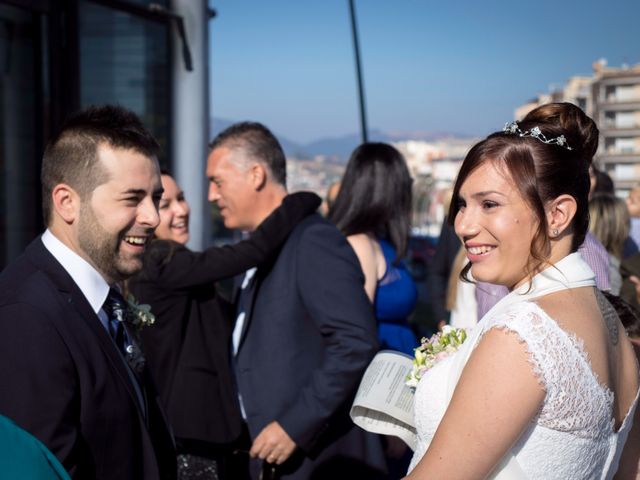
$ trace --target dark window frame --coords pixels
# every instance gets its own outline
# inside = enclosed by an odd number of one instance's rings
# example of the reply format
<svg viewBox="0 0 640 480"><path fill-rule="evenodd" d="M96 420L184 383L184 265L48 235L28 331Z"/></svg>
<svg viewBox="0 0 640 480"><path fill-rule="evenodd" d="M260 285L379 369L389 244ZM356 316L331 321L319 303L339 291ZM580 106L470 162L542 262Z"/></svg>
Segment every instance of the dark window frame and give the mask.
<svg viewBox="0 0 640 480"><path fill-rule="evenodd" d="M36 215L41 218L40 184L39 177L40 164L44 147L54 132L58 131L65 119L80 108L80 38L79 11L81 2L100 5L118 12L123 12L143 20L163 25L167 41L167 68L165 74L168 87L168 95L166 107L168 117L166 153L167 163L171 162L171 151L173 140L173 131L171 123L173 116L173 83L172 66L174 57L179 50L172 37L172 29L178 26L179 17L171 12L167 6L155 7L130 3L120 0L0 0L0 4L20 9L32 15L37 28L36 33L37 49L34 53L34 72L35 80L39 87L36 91L34 121L34 138L37 143L35 157L30 159L38 173L33 180L35 190L34 195L38 196ZM0 258L0 270L13 258L4 258L4 253ZM41 232L41 228L33 232L34 237ZM9 231L1 231L2 236Z"/></svg>

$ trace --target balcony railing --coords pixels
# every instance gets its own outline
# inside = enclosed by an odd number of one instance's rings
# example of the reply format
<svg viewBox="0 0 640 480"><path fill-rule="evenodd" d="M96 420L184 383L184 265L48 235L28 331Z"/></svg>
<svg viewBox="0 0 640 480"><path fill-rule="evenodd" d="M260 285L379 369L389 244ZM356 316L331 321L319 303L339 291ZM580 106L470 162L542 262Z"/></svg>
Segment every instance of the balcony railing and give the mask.
<svg viewBox="0 0 640 480"><path fill-rule="evenodd" d="M603 151L599 152L596 156L597 161L607 164L636 164L640 163L640 151L636 152L628 153L624 153L620 151L614 150L610 150L606 149Z"/></svg>
<svg viewBox="0 0 640 480"><path fill-rule="evenodd" d="M610 130L621 130L630 131L640 129L640 122L635 123L631 124L623 124L621 125L614 122L607 122L605 121L600 124L601 129Z"/></svg>
<svg viewBox="0 0 640 480"><path fill-rule="evenodd" d="M619 97L614 93L605 95L604 100L607 103L627 103L640 102L640 94L636 94L632 96L625 96Z"/></svg>

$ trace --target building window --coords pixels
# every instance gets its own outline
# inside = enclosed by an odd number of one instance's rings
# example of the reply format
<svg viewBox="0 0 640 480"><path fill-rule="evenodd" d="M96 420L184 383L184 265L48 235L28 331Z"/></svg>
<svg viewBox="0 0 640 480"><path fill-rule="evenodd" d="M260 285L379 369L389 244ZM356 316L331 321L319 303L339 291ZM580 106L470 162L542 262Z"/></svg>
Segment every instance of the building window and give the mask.
<svg viewBox="0 0 640 480"><path fill-rule="evenodd" d="M615 138L615 153L624 154L631 154L635 153L635 138Z"/></svg>
<svg viewBox="0 0 640 480"><path fill-rule="evenodd" d="M40 53L42 46L41 16L30 11L0 4L0 218L0 268L18 255L34 236L34 232L42 230L39 175L43 119L42 65Z"/></svg>
<svg viewBox="0 0 640 480"><path fill-rule="evenodd" d="M624 129L635 128L636 124L635 113L633 112L617 112L615 119L615 124L616 128L620 128Z"/></svg>
<svg viewBox="0 0 640 480"><path fill-rule="evenodd" d="M616 101L621 102L637 100L639 98L634 85L618 85L615 89L614 97Z"/></svg>
<svg viewBox="0 0 640 480"><path fill-rule="evenodd" d="M169 25L83 1L79 10L80 28L79 32L80 58L80 106L111 103L119 104L135 112L158 140L161 146L162 163L166 165L166 154L169 150L171 93L170 76Z"/></svg>

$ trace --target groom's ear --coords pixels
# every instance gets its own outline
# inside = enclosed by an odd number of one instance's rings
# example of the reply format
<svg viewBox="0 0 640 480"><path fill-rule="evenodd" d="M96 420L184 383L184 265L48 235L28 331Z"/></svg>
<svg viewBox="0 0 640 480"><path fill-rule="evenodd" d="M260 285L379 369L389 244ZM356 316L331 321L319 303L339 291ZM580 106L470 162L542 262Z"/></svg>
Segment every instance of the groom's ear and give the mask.
<svg viewBox="0 0 640 480"><path fill-rule="evenodd" d="M73 188L66 184L58 184L52 189L51 196L52 204L54 215L62 219L67 224L73 224L77 219L79 215L81 200L79 195Z"/></svg>

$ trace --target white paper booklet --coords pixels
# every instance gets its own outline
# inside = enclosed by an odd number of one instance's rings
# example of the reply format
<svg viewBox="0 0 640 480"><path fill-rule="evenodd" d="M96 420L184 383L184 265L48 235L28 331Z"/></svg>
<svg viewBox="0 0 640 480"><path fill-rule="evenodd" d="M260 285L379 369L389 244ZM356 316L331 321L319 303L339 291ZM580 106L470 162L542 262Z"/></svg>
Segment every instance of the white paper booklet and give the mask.
<svg viewBox="0 0 640 480"><path fill-rule="evenodd" d="M396 436L403 440L411 449L415 451L416 439L416 432L413 416L414 390L405 385L406 377L412 369L412 357L397 351L383 350L376 355L366 370L361 382L350 412L351 417L355 424L367 431L375 433Z"/></svg>

